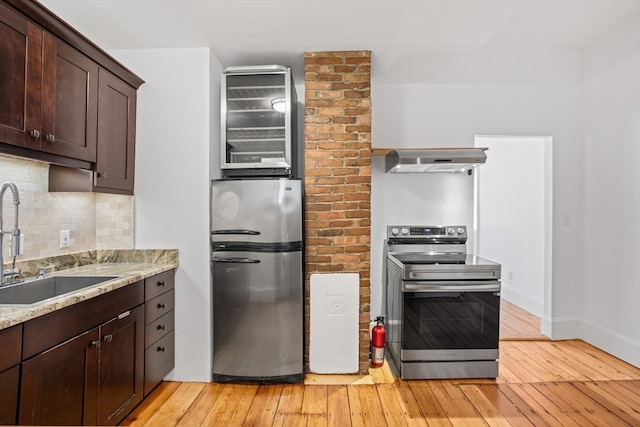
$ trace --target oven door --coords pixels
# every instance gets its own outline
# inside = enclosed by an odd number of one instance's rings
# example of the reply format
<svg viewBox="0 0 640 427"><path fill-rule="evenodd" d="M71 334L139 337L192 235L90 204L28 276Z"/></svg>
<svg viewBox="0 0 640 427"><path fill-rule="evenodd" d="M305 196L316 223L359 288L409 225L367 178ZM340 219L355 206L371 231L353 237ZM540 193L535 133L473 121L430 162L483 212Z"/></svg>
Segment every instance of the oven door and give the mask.
<svg viewBox="0 0 640 427"><path fill-rule="evenodd" d="M401 361L485 360L494 360L498 358L500 307L500 281L430 281L424 282L402 281L402 318Z"/></svg>

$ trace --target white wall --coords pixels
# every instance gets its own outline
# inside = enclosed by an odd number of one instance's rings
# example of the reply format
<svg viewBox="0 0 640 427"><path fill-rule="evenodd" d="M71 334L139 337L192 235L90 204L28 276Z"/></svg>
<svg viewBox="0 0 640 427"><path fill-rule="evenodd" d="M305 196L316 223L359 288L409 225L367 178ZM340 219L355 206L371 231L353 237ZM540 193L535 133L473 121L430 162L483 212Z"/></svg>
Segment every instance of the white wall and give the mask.
<svg viewBox="0 0 640 427"><path fill-rule="evenodd" d="M553 338L557 332L551 321L578 319L580 305L575 297L580 290L582 266L581 261L583 210L584 201L582 180L584 165L580 110L581 96L579 51L568 50L549 53L522 51L495 51L471 54L446 71L443 64L433 64L439 70L433 84L415 84L397 85L372 83L372 147L433 147L474 146L474 135L548 135L553 137L553 227L554 231L553 254L553 287L545 297L544 324ZM381 304L382 285L374 282L374 272L382 270L382 238L374 236L388 224L384 212L394 208L385 202L398 189L389 184L393 178L374 164L372 171L372 313L376 313L377 304ZM467 200L460 207L463 216L472 217L473 202L471 193L459 196ZM570 215L572 227L560 227L561 215ZM487 152L488 162L480 168L491 168L491 152Z"/></svg>
<svg viewBox="0 0 640 427"><path fill-rule="evenodd" d="M636 16L624 25L584 50L584 96L585 172L584 176L585 194L585 208L583 281L576 296L582 304L581 334L587 341L640 367L640 126L640 14Z"/></svg>
<svg viewBox="0 0 640 427"><path fill-rule="evenodd" d="M540 137L477 137L474 144L479 147L487 147L490 158L490 164L477 169L476 220L478 236L474 253L500 263L502 267L502 298L511 302L540 317L544 315L545 264L547 245L547 227L546 220L551 194L547 194L545 161L548 138Z"/></svg>
<svg viewBox="0 0 640 427"><path fill-rule="evenodd" d="M211 333L209 243L209 168L211 139L219 134L216 113L212 108L219 67L218 62L208 48L188 49L122 50L109 52L147 82L138 91L134 235L136 248L178 248L180 265L176 275L176 366L169 378L182 381L210 381L211 369Z"/></svg>

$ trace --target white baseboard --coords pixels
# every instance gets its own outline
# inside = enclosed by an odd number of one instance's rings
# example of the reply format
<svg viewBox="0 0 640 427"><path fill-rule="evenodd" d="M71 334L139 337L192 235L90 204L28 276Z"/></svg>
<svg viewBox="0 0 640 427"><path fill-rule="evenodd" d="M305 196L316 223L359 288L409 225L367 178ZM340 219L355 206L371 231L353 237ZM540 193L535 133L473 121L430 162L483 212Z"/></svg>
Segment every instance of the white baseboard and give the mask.
<svg viewBox="0 0 640 427"><path fill-rule="evenodd" d="M544 312L544 302L541 300L503 281L501 287L501 297L538 317L542 317Z"/></svg>
<svg viewBox="0 0 640 427"><path fill-rule="evenodd" d="M631 338L620 334L614 331L584 319L572 317L551 319L545 318L541 318L541 327L542 333L554 340L580 339L595 347L639 368L640 368L640 341Z"/></svg>

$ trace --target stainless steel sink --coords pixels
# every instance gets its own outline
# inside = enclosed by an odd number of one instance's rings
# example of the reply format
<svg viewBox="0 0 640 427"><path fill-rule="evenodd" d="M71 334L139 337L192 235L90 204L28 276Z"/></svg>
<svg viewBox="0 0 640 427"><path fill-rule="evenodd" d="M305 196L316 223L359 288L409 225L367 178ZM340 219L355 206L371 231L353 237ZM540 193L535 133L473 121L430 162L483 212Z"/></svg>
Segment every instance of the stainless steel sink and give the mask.
<svg viewBox="0 0 640 427"><path fill-rule="evenodd" d="M120 277L118 276L52 276L50 277L42 278L4 286L0 288L0 305L28 305L37 303L47 299L67 294Z"/></svg>

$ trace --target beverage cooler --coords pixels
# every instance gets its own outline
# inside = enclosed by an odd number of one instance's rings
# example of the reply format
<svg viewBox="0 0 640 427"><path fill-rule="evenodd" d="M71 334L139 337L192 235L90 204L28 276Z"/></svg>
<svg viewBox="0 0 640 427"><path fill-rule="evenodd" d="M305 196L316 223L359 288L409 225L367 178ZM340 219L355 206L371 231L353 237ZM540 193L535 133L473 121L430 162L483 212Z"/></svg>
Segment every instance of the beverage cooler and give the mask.
<svg viewBox="0 0 640 427"><path fill-rule="evenodd" d="M222 76L221 95L221 166L225 178L272 176L298 178L298 148L297 139L296 92L289 67L277 65L265 66L238 66L225 68Z"/></svg>

